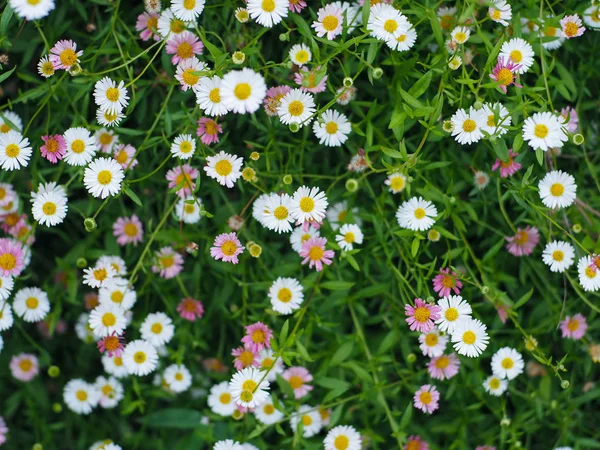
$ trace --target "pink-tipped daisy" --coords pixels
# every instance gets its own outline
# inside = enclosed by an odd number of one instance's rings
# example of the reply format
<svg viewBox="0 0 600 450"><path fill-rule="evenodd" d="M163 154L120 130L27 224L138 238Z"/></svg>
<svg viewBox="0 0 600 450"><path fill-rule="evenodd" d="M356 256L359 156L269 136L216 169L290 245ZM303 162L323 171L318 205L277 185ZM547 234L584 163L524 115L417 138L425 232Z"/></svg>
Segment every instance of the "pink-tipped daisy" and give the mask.
<svg viewBox="0 0 600 450"><path fill-rule="evenodd" d="M499 87L506 95L508 86L514 85L519 88L523 86L515 82L515 77L520 68L520 65L515 63L512 59L508 58L499 57L496 65L493 70L493 73L488 76L492 79L499 83Z"/></svg>
<svg viewBox="0 0 600 450"><path fill-rule="evenodd" d="M97 348L102 355L106 351L109 357L120 357L124 349L124 339L123 335L119 335L115 330L113 333L104 337L97 342Z"/></svg>
<svg viewBox="0 0 600 450"><path fill-rule="evenodd" d="M246 327L246 335L241 340L245 347L249 349L255 353L259 352L265 348L270 348L270 341L273 335L272 329L260 322L257 322Z"/></svg>
<svg viewBox="0 0 600 450"><path fill-rule="evenodd" d="M168 171L165 178L169 181L168 185L169 189L179 187L176 194L182 198L187 198L195 188L195 181L199 175L199 171L188 164L184 164L183 166L178 166Z"/></svg>
<svg viewBox="0 0 600 450"><path fill-rule="evenodd" d="M322 237L314 236L302 243L302 248L299 254L303 258L302 264L309 262L309 268L315 267L317 271L321 271L323 268L323 264L330 265L334 256L334 250L324 250L327 243L327 239Z"/></svg>
<svg viewBox="0 0 600 450"><path fill-rule="evenodd" d="M143 227L142 223L134 213L131 217L121 217L117 219L113 225L113 234L117 239L117 243L122 246L129 244L133 244L135 246L143 240Z"/></svg>
<svg viewBox="0 0 600 450"><path fill-rule="evenodd" d="M455 376L459 372L460 361L455 353L432 358L428 365L428 372L432 378L442 380L449 379Z"/></svg>
<svg viewBox="0 0 600 450"><path fill-rule="evenodd" d="M414 396L414 407L421 410L425 413L431 414L439 408L439 401L440 395L436 387L428 384L421 386L420 390L417 390Z"/></svg>
<svg viewBox="0 0 600 450"><path fill-rule="evenodd" d="M403 448L403 450L429 450L429 445L427 442L423 441L421 437L417 435L412 435L408 437L408 442Z"/></svg>
<svg viewBox="0 0 600 450"><path fill-rule="evenodd" d="M138 16L137 21L135 26L136 30L140 32L140 37L144 42L152 38L156 41L161 39L158 33L158 24L159 14L153 13L144 12Z"/></svg>
<svg viewBox="0 0 600 450"><path fill-rule="evenodd" d="M239 263L238 257L245 249L238 238L236 233L233 232L229 233L222 233L216 237L213 246L210 250L211 256L216 260L221 260L224 262L229 262L235 264Z"/></svg>
<svg viewBox="0 0 600 450"><path fill-rule="evenodd" d="M570 338L576 340L580 340L585 335L588 325L585 317L581 314L576 314L572 317L568 316L560 323L561 332L563 338Z"/></svg>
<svg viewBox="0 0 600 450"><path fill-rule="evenodd" d="M306 368L299 366L289 368L282 373L282 377L287 381L293 390L295 398L298 399L302 398L314 389L312 385L306 384L313 380L313 377Z"/></svg>
<svg viewBox="0 0 600 450"><path fill-rule="evenodd" d="M563 35L568 39L569 39L581 36L585 32L586 28L582 26L582 22L579 16L576 14L574 15L565 16L560 22L562 29Z"/></svg>
<svg viewBox="0 0 600 450"><path fill-rule="evenodd" d="M579 122L577 113L575 109L571 106L567 106L561 110L560 114L564 119L566 123L565 126L570 133L574 133L577 131Z"/></svg>
<svg viewBox="0 0 600 450"><path fill-rule="evenodd" d="M318 93L325 91L326 87L326 82L328 77L325 72L321 70L321 65L313 69L310 69L304 66L301 66L295 75L294 80L300 87L301 90L305 92Z"/></svg>
<svg viewBox="0 0 600 450"><path fill-rule="evenodd" d="M204 312L204 308L201 302L190 297L186 297L180 302L177 307L177 311L183 319L193 322L198 319L202 318Z"/></svg>
<svg viewBox="0 0 600 450"><path fill-rule="evenodd" d="M410 305L405 305L406 322L409 324L411 331L418 331L424 333L431 331L434 327L434 321L440 318L440 314L441 308L437 305L426 303L421 298L416 298L414 307Z"/></svg>
<svg viewBox="0 0 600 450"><path fill-rule="evenodd" d="M58 134L56 135L45 135L41 137L44 143L40 148L42 156L52 163L54 164L63 158L66 152L66 142L63 136Z"/></svg>
<svg viewBox="0 0 600 450"><path fill-rule="evenodd" d="M24 254L22 245L18 242L12 239L4 238L0 238L0 276L7 277L9 276L16 277L20 274L24 266Z"/></svg>
<svg viewBox="0 0 600 450"><path fill-rule="evenodd" d="M223 131L222 126L213 119L205 117L203 117L198 120L197 136L201 137L201 142L206 145L210 145L219 142L219 136Z"/></svg>
<svg viewBox="0 0 600 450"><path fill-rule="evenodd" d="M307 3L303 0L289 0L289 10L293 13L300 13L307 5Z"/></svg>
<svg viewBox="0 0 600 450"><path fill-rule="evenodd" d="M508 161L503 161L500 159L496 159L496 160L492 167L492 171L499 169L500 174L501 178L505 178L511 176L515 173L522 167L520 163L516 162L514 158L519 155L511 149L509 152Z"/></svg>
<svg viewBox="0 0 600 450"><path fill-rule="evenodd" d="M266 93L266 96L263 101L264 109L266 113L269 117L274 117L278 115L277 109L278 109L281 103L281 99L289 92L290 92L292 88L288 86L283 85L269 88Z"/></svg>
<svg viewBox="0 0 600 450"><path fill-rule="evenodd" d="M342 33L343 25L343 11L341 5L342 4L330 3L319 9L317 15L317 20L312 23L311 27L314 28L318 37L326 36L328 40L333 40L337 36Z"/></svg>
<svg viewBox="0 0 600 450"><path fill-rule="evenodd" d="M171 247L167 246L168 247L163 247L155 253L155 263L152 267L152 271L159 274L162 278L169 279L178 275L183 269L184 258L181 254L177 252Z"/></svg>
<svg viewBox="0 0 600 450"><path fill-rule="evenodd" d="M21 353L12 357L9 366L13 377L24 382L30 382L39 372L39 366L37 357L33 354Z"/></svg>
<svg viewBox="0 0 600 450"><path fill-rule="evenodd" d="M131 168L135 167L138 163L137 159L133 159L136 153L136 148L129 144L125 145L120 143L114 151L113 156L116 161L120 164L123 169Z"/></svg>
<svg viewBox="0 0 600 450"><path fill-rule="evenodd" d="M166 54L172 54L171 62L176 65L181 61L192 58L196 55L202 54L204 46L197 36L188 31L184 31L181 33L173 36L167 41L166 50Z"/></svg>
<svg viewBox="0 0 600 450"><path fill-rule="evenodd" d="M450 268L441 269L439 274L433 278L433 288L435 292L437 292L440 297L445 297L451 295L452 290L458 296L462 287L462 282L457 278L456 274L453 270L450 274Z"/></svg>
<svg viewBox="0 0 600 450"><path fill-rule="evenodd" d="M61 69L69 70L74 66L79 63L79 57L83 54L83 50L77 51L77 44L71 40L59 40L50 50L50 61L56 70Z"/></svg>
<svg viewBox="0 0 600 450"><path fill-rule="evenodd" d="M506 237L508 252L517 257L530 255L539 241L539 233L536 227L527 226L525 229L518 228L516 234L511 237Z"/></svg>
<svg viewBox="0 0 600 450"><path fill-rule="evenodd" d="M248 367L260 367L260 361L258 353L253 353L250 349L243 347L240 347L233 349L231 354L235 357L233 362L234 366L238 371Z"/></svg>

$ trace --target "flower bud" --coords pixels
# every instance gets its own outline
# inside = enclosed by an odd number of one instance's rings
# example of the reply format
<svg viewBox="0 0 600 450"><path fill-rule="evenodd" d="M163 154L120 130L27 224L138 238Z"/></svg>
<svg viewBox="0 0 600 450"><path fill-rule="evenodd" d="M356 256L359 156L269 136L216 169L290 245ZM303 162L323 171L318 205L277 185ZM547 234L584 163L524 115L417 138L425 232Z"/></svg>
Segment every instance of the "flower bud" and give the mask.
<svg viewBox="0 0 600 450"><path fill-rule="evenodd" d="M250 160L251 158L254 162L255 161L259 160L260 156L260 154L258 152L254 151L250 154Z"/></svg>
<svg viewBox="0 0 600 450"><path fill-rule="evenodd" d="M456 202L456 198L453 196L451 197L449 197L449 201L452 205L453 204Z"/></svg>
<svg viewBox="0 0 600 450"><path fill-rule="evenodd" d="M287 33L281 33L279 36L279 40L283 42L284 42L288 41L289 37Z"/></svg>
<svg viewBox="0 0 600 450"><path fill-rule="evenodd" d="M433 229L432 229L428 231L427 236L428 240L432 242L438 242L440 239L440 234L437 230Z"/></svg>
<svg viewBox="0 0 600 450"><path fill-rule="evenodd" d="M473 108L476 110L481 110L479 109L483 108L483 102L480 100L478 100L473 104Z"/></svg>
<svg viewBox="0 0 600 450"><path fill-rule="evenodd" d="M359 184L357 180L355 179L348 179L345 184L346 190L349 192L353 193L357 191L359 187Z"/></svg>
<svg viewBox="0 0 600 450"><path fill-rule="evenodd" d="M454 127L454 125L451 120L445 120L442 125L442 128L445 132L450 133L453 131Z"/></svg>
<svg viewBox="0 0 600 450"><path fill-rule="evenodd" d="M53 365L49 367L47 372L48 374L51 378L55 378L59 376L60 374L60 368L57 366Z"/></svg>
<svg viewBox="0 0 600 450"><path fill-rule="evenodd" d="M353 86L353 79L350 77L345 77L343 80L343 86L348 88L349 87Z"/></svg>
<svg viewBox="0 0 600 450"><path fill-rule="evenodd" d="M289 128L292 133L297 133L300 129L299 123L293 122L289 124Z"/></svg>
<svg viewBox="0 0 600 450"><path fill-rule="evenodd" d="M407 361L410 363L414 363L417 359L417 357L414 353L410 353L407 357Z"/></svg>
<svg viewBox="0 0 600 450"><path fill-rule="evenodd" d="M481 289L482 294L485 295L489 293L490 289L488 286L483 286Z"/></svg>
<svg viewBox="0 0 600 450"><path fill-rule="evenodd" d="M582 231L582 227L581 224L577 223L572 226L573 233L580 233Z"/></svg>
<svg viewBox="0 0 600 450"><path fill-rule="evenodd" d="M384 72L383 71L381 68L377 67L378 68L374 68L372 72L372 75L374 79L378 79L382 77Z"/></svg>
<svg viewBox="0 0 600 450"><path fill-rule="evenodd" d="M84 220L84 226L86 230L86 231L90 232L94 231L97 227L96 220L90 217L89 217Z"/></svg>
<svg viewBox="0 0 600 450"><path fill-rule="evenodd" d="M32 446L32 450L43 450L43 448L42 444L38 443L37 443Z"/></svg>
<svg viewBox="0 0 600 450"><path fill-rule="evenodd" d="M561 388L566 390L567 389L569 388L570 384L571 383L567 380L563 380L561 383Z"/></svg>
<svg viewBox="0 0 600 450"><path fill-rule="evenodd" d="M239 65L244 63L246 55L242 52L241 51L237 51L232 54L232 60L235 64Z"/></svg>
<svg viewBox="0 0 600 450"><path fill-rule="evenodd" d="M287 174L283 177L283 183L287 185L293 184L292 183L293 181L293 177L291 175Z"/></svg>
<svg viewBox="0 0 600 450"><path fill-rule="evenodd" d="M54 403L52 406L52 408L53 412L57 414L61 413L63 408L61 404L59 403Z"/></svg>
<svg viewBox="0 0 600 450"><path fill-rule="evenodd" d="M578 145L582 145L585 141L585 139L583 135L579 133L573 135L572 139L574 144Z"/></svg>
<svg viewBox="0 0 600 450"><path fill-rule="evenodd" d="M253 168L247 167L242 171L242 176L244 180L248 182L253 181L253 180L256 176L256 173Z"/></svg>
<svg viewBox="0 0 600 450"><path fill-rule="evenodd" d="M501 419L500 425L504 427L509 427L511 424L511 419L505 416Z"/></svg>
<svg viewBox="0 0 600 450"><path fill-rule="evenodd" d="M85 258L81 257L79 258L78 258L76 262L76 266L81 269L86 268L88 265L87 261Z"/></svg>

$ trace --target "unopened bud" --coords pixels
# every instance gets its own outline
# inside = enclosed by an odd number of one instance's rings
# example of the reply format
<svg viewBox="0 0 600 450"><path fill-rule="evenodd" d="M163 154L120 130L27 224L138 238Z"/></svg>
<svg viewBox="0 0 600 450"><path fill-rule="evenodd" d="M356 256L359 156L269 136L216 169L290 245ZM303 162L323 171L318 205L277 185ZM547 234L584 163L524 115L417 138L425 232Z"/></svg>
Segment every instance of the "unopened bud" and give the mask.
<svg viewBox="0 0 600 450"><path fill-rule="evenodd" d="M378 68L374 68L372 72L372 75L374 79L378 79L382 77L384 72L383 71L381 68L377 67Z"/></svg>
<svg viewBox="0 0 600 450"><path fill-rule="evenodd" d="M86 230L86 231L90 232L94 231L97 227L96 221L92 218L89 217L84 220L84 226Z"/></svg>
<svg viewBox="0 0 600 450"><path fill-rule="evenodd" d="M343 80L343 86L348 88L349 87L353 86L353 79L350 77L345 77Z"/></svg>
<svg viewBox="0 0 600 450"><path fill-rule="evenodd" d="M567 380L563 380L561 383L561 388L566 390L567 389L569 388L570 384L571 383Z"/></svg>
<svg viewBox="0 0 600 450"><path fill-rule="evenodd" d="M346 189L347 191L352 193L357 191L359 187L359 184L357 180L355 179L348 179L345 184Z"/></svg>
<svg viewBox="0 0 600 450"><path fill-rule="evenodd" d="M76 266L81 269L86 268L88 265L87 261L85 258L81 257L76 260Z"/></svg>
<svg viewBox="0 0 600 450"><path fill-rule="evenodd" d="M57 366L53 365L48 368L48 374L51 378L55 378L59 376L60 374L60 368Z"/></svg>
<svg viewBox="0 0 600 450"><path fill-rule="evenodd" d="M291 175L287 174L283 177L283 183L287 185L290 185L293 181L293 177Z"/></svg>

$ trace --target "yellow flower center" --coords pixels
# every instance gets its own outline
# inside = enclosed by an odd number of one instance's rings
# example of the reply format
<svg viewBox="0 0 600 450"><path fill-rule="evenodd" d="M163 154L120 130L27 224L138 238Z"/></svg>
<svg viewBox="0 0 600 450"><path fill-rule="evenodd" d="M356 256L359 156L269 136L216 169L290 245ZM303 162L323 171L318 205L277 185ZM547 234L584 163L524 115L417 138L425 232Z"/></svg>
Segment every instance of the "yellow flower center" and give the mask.
<svg viewBox="0 0 600 450"><path fill-rule="evenodd" d="M163 328L162 324L157 322L152 325L151 328L152 333L156 334L160 334L162 332Z"/></svg>
<svg viewBox="0 0 600 450"><path fill-rule="evenodd" d="M289 215L288 210L285 206L279 206L274 210L273 214L275 218L279 220L283 220L287 219L288 215Z"/></svg>
<svg viewBox="0 0 600 450"><path fill-rule="evenodd" d="M297 100L293 100L288 106L288 110L289 114L295 117L300 116L304 111L304 105L301 101Z"/></svg>
<svg viewBox="0 0 600 450"><path fill-rule="evenodd" d="M82 139L77 139L72 142L71 146L71 150L75 153L79 154L83 152L85 149L85 144Z"/></svg>
<svg viewBox="0 0 600 450"><path fill-rule="evenodd" d="M145 362L147 358L146 354L142 351L139 351L134 354L134 362L138 364L141 364Z"/></svg>
<svg viewBox="0 0 600 450"><path fill-rule="evenodd" d="M476 340L476 336L474 332L470 331L466 331L463 335L462 339L464 343L468 345L472 345L474 344Z"/></svg>
<svg viewBox="0 0 600 450"><path fill-rule="evenodd" d="M211 102L216 103L220 103L220 89L218 88L213 88L209 93L209 98Z"/></svg>
<svg viewBox="0 0 600 450"><path fill-rule="evenodd" d="M115 366L120 367L123 365L123 362L121 357L115 357L113 360Z"/></svg>
<svg viewBox="0 0 600 450"><path fill-rule="evenodd" d="M396 41L402 43L400 42L404 42L407 38L407 35L406 34L403 34L399 35L396 39Z"/></svg>
<svg viewBox="0 0 600 450"><path fill-rule="evenodd" d="M240 83L235 87L234 92L235 97L240 100L245 100L249 98L252 92L252 89L249 83Z"/></svg>
<svg viewBox="0 0 600 450"><path fill-rule="evenodd" d="M302 64L307 62L309 58L309 55L307 51L305 50L300 50L296 53L295 58L297 62Z"/></svg>
<svg viewBox="0 0 600 450"><path fill-rule="evenodd" d="M104 345L107 351L114 351L119 348L120 344L119 339L115 336L109 336L104 339Z"/></svg>
<svg viewBox="0 0 600 450"><path fill-rule="evenodd" d="M401 191L404 189L405 185L405 181L403 177L399 176L396 176L391 179L390 183L390 187L395 191Z"/></svg>
<svg viewBox="0 0 600 450"><path fill-rule="evenodd" d="M278 300L284 303L287 303L291 301L292 297L292 293L290 289L286 288L281 288L277 294Z"/></svg>
<svg viewBox="0 0 600 450"><path fill-rule="evenodd" d="M510 85L513 81L514 77L512 72L507 68L503 68L498 71L498 72L496 76L497 82L499 82L501 85L506 86Z"/></svg>
<svg viewBox="0 0 600 450"><path fill-rule="evenodd" d="M198 83L199 79L199 75L194 75L193 72L196 71L192 68L188 68L183 72L182 76L184 83L188 85L193 86Z"/></svg>
<svg viewBox="0 0 600 450"><path fill-rule="evenodd" d="M170 29L172 33L177 34L181 33L185 28L185 23L182 21L178 19L172 19L170 23Z"/></svg>
<svg viewBox="0 0 600 450"><path fill-rule="evenodd" d="M315 205L315 203L313 199L309 197L305 197L303 198L302 198L299 204L301 210L306 213L310 212L314 209Z"/></svg>
<svg viewBox="0 0 600 450"><path fill-rule="evenodd" d="M132 223L127 223L124 227L124 232L127 236L132 237L136 236L138 232L138 229L136 225Z"/></svg>
<svg viewBox="0 0 600 450"><path fill-rule="evenodd" d="M450 363L450 359L446 356L442 356L438 358L435 363L435 367L439 369L444 369L448 367Z"/></svg>
<svg viewBox="0 0 600 450"><path fill-rule="evenodd" d="M77 61L77 56L74 50L69 48L63 50L60 55L59 58L63 66L69 67L73 66Z"/></svg>
<svg viewBox="0 0 600 450"><path fill-rule="evenodd" d="M210 120L206 122L205 125L206 134L211 135L217 134L218 130L218 128L216 122Z"/></svg>
<svg viewBox="0 0 600 450"><path fill-rule="evenodd" d="M245 380L242 386L242 390L252 392L256 390L257 386L258 386L256 382L252 380Z"/></svg>
<svg viewBox="0 0 600 450"><path fill-rule="evenodd" d="M336 134L339 128L337 123L332 121L327 123L325 128L327 133L330 134Z"/></svg>
<svg viewBox="0 0 600 450"><path fill-rule="evenodd" d="M417 307L414 312L414 317L417 322L422 323L427 322L425 321L429 320L431 314L429 309L425 307Z"/></svg>
<svg viewBox="0 0 600 450"><path fill-rule="evenodd" d="M414 214L415 218L419 219L423 219L426 215L426 211L422 208L417 208L414 212Z"/></svg>
<svg viewBox="0 0 600 450"><path fill-rule="evenodd" d="M493 378L489 381L489 385L491 389L495 390L499 388L501 384L500 380L497 378Z"/></svg>
<svg viewBox="0 0 600 450"><path fill-rule="evenodd" d="M576 23L572 22L568 22L564 28L564 32L566 36L571 38L576 36L578 34L579 28Z"/></svg>
<svg viewBox="0 0 600 450"><path fill-rule="evenodd" d="M101 390L104 396L109 396L111 393L112 395L113 390L112 386L111 386L107 384L102 387Z"/></svg>
<svg viewBox="0 0 600 450"><path fill-rule="evenodd" d="M43 213L46 215L50 216L55 214L57 210L56 204L52 202L47 202L43 204L42 209Z"/></svg>
<svg viewBox="0 0 600 450"><path fill-rule="evenodd" d="M351 244L354 243L355 239L355 237L354 233L350 232L347 232L344 236L344 241Z"/></svg>
<svg viewBox="0 0 600 450"><path fill-rule="evenodd" d="M491 18L494 20L499 20L501 17L501 11L495 8L491 14Z"/></svg>
<svg viewBox="0 0 600 450"><path fill-rule="evenodd" d="M266 404L263 408L263 412L268 415L270 415L274 413L275 411L275 409L273 405L271 404Z"/></svg>
<svg viewBox="0 0 600 450"><path fill-rule="evenodd" d="M322 24L323 28L328 32L332 32L332 31L336 30L339 24L339 19L336 17L332 15L328 15L323 19Z"/></svg>
<svg viewBox="0 0 600 450"><path fill-rule="evenodd" d="M158 26L158 18L156 17L150 17L148 20L146 27L147 30L150 31L156 30Z"/></svg>
<svg viewBox="0 0 600 450"><path fill-rule="evenodd" d="M15 144L10 144L6 147L5 151L7 156L11 158L16 158L20 153L20 147Z"/></svg>
<svg viewBox="0 0 600 450"><path fill-rule="evenodd" d="M387 19L389 20L386 20L383 27L386 32L390 33L394 33L398 27L398 22L392 19Z"/></svg>
<svg viewBox="0 0 600 450"><path fill-rule="evenodd" d="M519 50L512 50L510 54L510 59L511 59L516 63L520 63L522 60L523 56L521 51Z"/></svg>
<svg viewBox="0 0 600 450"><path fill-rule="evenodd" d="M577 319L573 319L569 321L567 325L567 328L572 332L576 331L579 327L579 322Z"/></svg>
<svg viewBox="0 0 600 450"><path fill-rule="evenodd" d="M187 42L183 42L181 43L180 43L177 49L177 55L182 59L186 59L191 58L194 54L192 46L188 43Z"/></svg>
<svg viewBox="0 0 600 450"><path fill-rule="evenodd" d="M125 164L126 163L128 159L128 155L126 151L125 150L121 150L115 157L116 161L121 164Z"/></svg>
<svg viewBox="0 0 600 450"><path fill-rule="evenodd" d="M249 366L254 360L254 354L248 350L244 350L240 355L239 357L238 357L243 366Z"/></svg>
<svg viewBox="0 0 600 450"><path fill-rule="evenodd" d="M17 260L16 260L15 256L9 253L5 253L1 255L0 256L0 268L1 268L6 271L10 271L16 267Z"/></svg>
<svg viewBox="0 0 600 450"><path fill-rule="evenodd" d="M186 204L184 207L184 212L188 214L190 214L194 213L195 209L195 206L191 204Z"/></svg>
<svg viewBox="0 0 600 450"><path fill-rule="evenodd" d="M108 312L103 315L102 320L102 324L107 327L115 326L116 322L116 316L112 313Z"/></svg>
<svg viewBox="0 0 600 450"><path fill-rule="evenodd" d="M419 398L422 404L427 405L432 402L432 396L430 392L426 391L425 391L421 393Z"/></svg>
<svg viewBox="0 0 600 450"><path fill-rule="evenodd" d="M456 33L454 38L456 42L461 43L461 44L465 42L467 38L467 34L461 31Z"/></svg>
<svg viewBox="0 0 600 450"><path fill-rule="evenodd" d="M431 347L436 346L439 340L438 335L435 333L430 333L426 335L425 340L426 345Z"/></svg>
<svg viewBox="0 0 600 450"><path fill-rule="evenodd" d="M455 285L455 278L449 275L443 275L442 279L442 283L443 287L449 288L453 288Z"/></svg>
<svg viewBox="0 0 600 450"><path fill-rule="evenodd" d="M113 292L112 292L110 297L112 302L119 304L121 303L124 297L124 294L120 291L115 291Z"/></svg>
<svg viewBox="0 0 600 450"><path fill-rule="evenodd" d="M529 240L529 236L527 232L525 231L519 231L515 236L514 240L517 244L522 246L522 245L526 244Z"/></svg>
<svg viewBox="0 0 600 450"><path fill-rule="evenodd" d="M550 187L550 191L553 196L558 197L562 196L565 190L564 186L560 183L555 183Z"/></svg>
<svg viewBox="0 0 600 450"><path fill-rule="evenodd" d="M450 307L445 312L445 317L448 321L452 322L457 320L459 316L458 310L456 308Z"/></svg>
<svg viewBox="0 0 600 450"><path fill-rule="evenodd" d="M35 309L37 308L39 304L39 300L37 298L33 297L30 297L26 299L25 303L28 309Z"/></svg>
<svg viewBox="0 0 600 450"><path fill-rule="evenodd" d="M564 252L563 252L559 250L555 250L552 254L552 259L558 262L559 262L563 261L564 257Z"/></svg>
<svg viewBox="0 0 600 450"><path fill-rule="evenodd" d="M175 264L175 260L173 255L168 255L160 258L160 263L163 268L167 268L171 267Z"/></svg>
<svg viewBox="0 0 600 450"><path fill-rule="evenodd" d="M263 0L262 3L262 8L265 12L270 13L274 11L275 9L275 1L273 0Z"/></svg>
<svg viewBox="0 0 600 450"><path fill-rule="evenodd" d="M229 175L232 171L233 167L230 161L226 159L222 159L224 160L221 160L215 164L215 170L219 176L225 176Z"/></svg>
<svg viewBox="0 0 600 450"><path fill-rule="evenodd" d="M182 381L184 377L183 376L181 373L176 373L174 378L175 378L176 381Z"/></svg>
<svg viewBox="0 0 600 450"><path fill-rule="evenodd" d="M254 343L264 343L266 340L266 335L264 331L259 329L257 329L252 333L251 338Z"/></svg>
<svg viewBox="0 0 600 450"><path fill-rule="evenodd" d="M112 173L108 170L103 170L98 173L98 182L103 185L108 185L112 180Z"/></svg>
<svg viewBox="0 0 600 450"><path fill-rule="evenodd" d="M475 121L471 119L468 119L464 121L463 126L463 130L466 132L472 132L476 130L477 126Z"/></svg>
<svg viewBox="0 0 600 450"><path fill-rule="evenodd" d="M511 358L507 357L502 360L501 365L503 368L507 370L510 369L514 367L514 362Z"/></svg>
<svg viewBox="0 0 600 450"><path fill-rule="evenodd" d="M302 418L302 424L306 427L311 425L313 421L311 417L308 415L304 415Z"/></svg>
<svg viewBox="0 0 600 450"><path fill-rule="evenodd" d="M192 10L196 5L196 0L184 0L183 4L184 8L188 10Z"/></svg>
<svg viewBox="0 0 600 450"><path fill-rule="evenodd" d="M103 281L108 277L108 273L106 269L105 268L101 268L99 269L95 269L93 272L93 276L96 280L101 281Z"/></svg>
<svg viewBox="0 0 600 450"><path fill-rule="evenodd" d="M335 438L334 442L334 446L336 450L344 450L348 449L349 445L349 440L347 436L344 435L340 435Z"/></svg>
<svg viewBox="0 0 600 450"><path fill-rule="evenodd" d="M11 129L9 125L5 123L3 123L0 127L0 132L4 133L8 133Z"/></svg>
<svg viewBox="0 0 600 450"><path fill-rule="evenodd" d="M324 250L320 247L318 246L314 246L310 249L309 254L309 258L313 261L320 261L324 254Z"/></svg>
<svg viewBox="0 0 600 450"><path fill-rule="evenodd" d="M59 146L58 142L54 139L49 139L46 143L46 151L49 153L54 153L58 151L59 147Z"/></svg>
<svg viewBox="0 0 600 450"><path fill-rule="evenodd" d="M237 248L237 246L235 242L231 241L227 241L221 245L221 251L227 256L231 256L236 252Z"/></svg>
<svg viewBox="0 0 600 450"><path fill-rule="evenodd" d="M231 401L231 395L228 393L222 393L219 398L219 401L223 404L229 404Z"/></svg>
<svg viewBox="0 0 600 450"><path fill-rule="evenodd" d="M118 89L114 87L110 87L106 92L106 96L108 100L112 102L116 102L119 98L119 91Z"/></svg>
<svg viewBox="0 0 600 450"><path fill-rule="evenodd" d="M87 392L86 392L82 390L78 390L76 393L76 397L79 401L83 402L87 400L88 396Z"/></svg>

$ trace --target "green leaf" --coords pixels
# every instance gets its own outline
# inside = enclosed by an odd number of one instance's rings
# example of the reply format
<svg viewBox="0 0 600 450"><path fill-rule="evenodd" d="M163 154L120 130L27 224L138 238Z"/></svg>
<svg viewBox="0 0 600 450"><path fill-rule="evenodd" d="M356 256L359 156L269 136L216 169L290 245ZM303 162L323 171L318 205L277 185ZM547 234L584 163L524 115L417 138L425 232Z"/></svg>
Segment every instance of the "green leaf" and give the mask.
<svg viewBox="0 0 600 450"><path fill-rule="evenodd" d="M532 289L521 297L515 304L512 308L514 310L516 310L525 304L531 297L533 293L533 287Z"/></svg>
<svg viewBox="0 0 600 450"><path fill-rule="evenodd" d="M354 282L342 281L328 281L321 283L320 286L325 289L332 290L346 290L351 288L355 284Z"/></svg>
<svg viewBox="0 0 600 450"><path fill-rule="evenodd" d="M300 341L298 338L296 341L296 345L297 349L300 354L306 361L310 362L314 361L313 360L310 356L307 350L304 346Z"/></svg>
<svg viewBox="0 0 600 450"><path fill-rule="evenodd" d="M203 415L201 412L193 409L183 408L166 408L152 413L140 418L139 422L150 427L163 428L188 429L194 429L199 425Z"/></svg>
<svg viewBox="0 0 600 450"><path fill-rule="evenodd" d="M414 408L412 402L409 402L408 405L403 414L399 425L401 430L405 430L408 426L410 424L411 416L412 418L412 413Z"/></svg>
<svg viewBox="0 0 600 450"><path fill-rule="evenodd" d="M434 37L437 43L441 47L443 47L444 39L441 26L439 22L439 18L438 17L432 8L429 12L429 18L432 30L433 30ZM367 22L362 22L365 23Z"/></svg>
<svg viewBox="0 0 600 450"><path fill-rule="evenodd" d="M400 88L399 92L404 101L409 105L414 108L422 108L423 104L418 100L407 92Z"/></svg>
<svg viewBox="0 0 600 450"><path fill-rule="evenodd" d="M334 367L338 365L349 357L353 350L354 346L353 341L347 341L336 351L330 360L329 363L330 366Z"/></svg>
<svg viewBox="0 0 600 450"><path fill-rule="evenodd" d="M513 145L512 147L513 151L518 153L522 147L523 143L523 137L521 133L517 133L514 140L513 141Z"/></svg>
<svg viewBox="0 0 600 450"><path fill-rule="evenodd" d="M391 157L391 158L398 159L403 159L403 157L402 153L396 150L391 149L386 147L382 147L381 150L384 154Z"/></svg>
<svg viewBox="0 0 600 450"><path fill-rule="evenodd" d="M505 162L508 161L509 155L509 153L508 148L504 139L502 138L496 138L491 141L492 143L493 148L497 156L500 160Z"/></svg>
<svg viewBox="0 0 600 450"><path fill-rule="evenodd" d="M13 15L14 11L11 6L7 4L4 10L0 19L0 36L7 36L7 31L9 22Z"/></svg>
<svg viewBox="0 0 600 450"><path fill-rule="evenodd" d="M279 387L282 392L289 398L294 398L295 396L294 392L292 388L288 382L279 374L276 375L276 380Z"/></svg>
<svg viewBox="0 0 600 450"><path fill-rule="evenodd" d="M442 236L452 240L459 241L460 239L455 235L450 232L449 231L442 228L436 228Z"/></svg>
<svg viewBox="0 0 600 450"><path fill-rule="evenodd" d="M546 153L541 149L536 149L536 157L538 162L540 166L543 166L544 157L544 153Z"/></svg>
<svg viewBox="0 0 600 450"><path fill-rule="evenodd" d="M409 90L408 93L417 99L426 92L431 82L432 78L432 71L428 71L425 75L418 80Z"/></svg>
<svg viewBox="0 0 600 450"><path fill-rule="evenodd" d="M1 74L0 77L0 83L7 79L15 70L17 66L15 66L10 70Z"/></svg>
<svg viewBox="0 0 600 450"><path fill-rule="evenodd" d="M420 244L420 239L417 237L415 237L412 243L411 248L411 254L414 258L417 255Z"/></svg>
<svg viewBox="0 0 600 450"><path fill-rule="evenodd" d="M279 340L280 346L283 346L285 342L287 339L289 331L289 319L285 321L285 322L281 329L279 336Z"/></svg>
<svg viewBox="0 0 600 450"><path fill-rule="evenodd" d="M133 202L139 206L143 206L143 205L139 197L128 187L124 187L123 191Z"/></svg>

